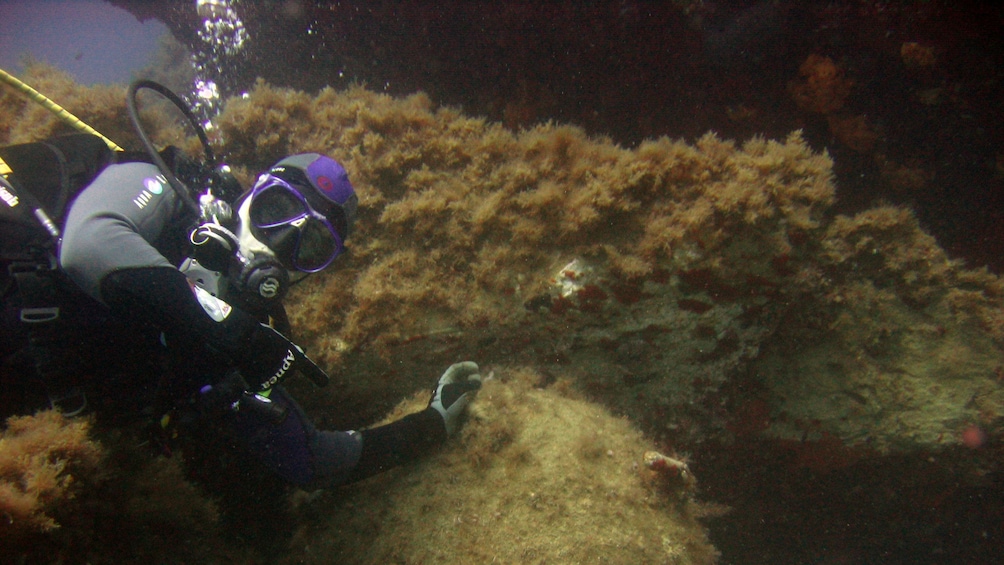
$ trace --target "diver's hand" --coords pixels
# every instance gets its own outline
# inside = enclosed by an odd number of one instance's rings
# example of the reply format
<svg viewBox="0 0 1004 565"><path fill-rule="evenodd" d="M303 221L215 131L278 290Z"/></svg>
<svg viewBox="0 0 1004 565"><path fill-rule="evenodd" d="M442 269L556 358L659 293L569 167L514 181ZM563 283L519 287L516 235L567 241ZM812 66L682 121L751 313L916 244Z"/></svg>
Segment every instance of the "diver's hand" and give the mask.
<svg viewBox="0 0 1004 565"><path fill-rule="evenodd" d="M429 406L439 412L444 420L448 436L452 436L459 426L459 419L465 408L473 398L481 386L481 381L478 364L468 361L451 365L438 381L431 400Z"/></svg>
<svg viewBox="0 0 1004 565"><path fill-rule="evenodd" d="M266 390L280 383L296 371L307 377L318 386L326 385L329 379L326 373L305 355L304 351L270 326L260 323L258 328L251 333L246 353L238 363L241 373L254 392Z"/></svg>

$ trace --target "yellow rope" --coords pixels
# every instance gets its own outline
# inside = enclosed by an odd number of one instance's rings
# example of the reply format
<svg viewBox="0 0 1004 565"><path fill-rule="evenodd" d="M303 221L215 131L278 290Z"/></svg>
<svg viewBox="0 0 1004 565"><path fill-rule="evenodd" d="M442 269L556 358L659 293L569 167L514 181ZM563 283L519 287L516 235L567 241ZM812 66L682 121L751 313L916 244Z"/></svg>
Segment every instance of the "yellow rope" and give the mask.
<svg viewBox="0 0 1004 565"><path fill-rule="evenodd" d="M31 99L52 112L63 121L72 127L83 132L95 135L103 140L112 150L123 152L122 148L65 109L31 87L0 68L0 80L9 84L24 93ZM4 164L0 164L0 174L7 174L11 170Z"/></svg>

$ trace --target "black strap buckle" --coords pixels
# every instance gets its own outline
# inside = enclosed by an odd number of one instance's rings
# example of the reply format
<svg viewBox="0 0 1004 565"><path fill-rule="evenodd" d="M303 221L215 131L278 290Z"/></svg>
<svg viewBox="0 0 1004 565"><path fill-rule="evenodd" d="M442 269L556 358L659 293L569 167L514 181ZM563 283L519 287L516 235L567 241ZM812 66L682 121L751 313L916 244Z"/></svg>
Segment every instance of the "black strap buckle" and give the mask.
<svg viewBox="0 0 1004 565"><path fill-rule="evenodd" d="M60 318L60 309L55 291L56 283L54 279L55 269L54 258L50 257L48 263L40 261L23 261L11 263L8 267L8 271L15 280L21 300L20 321L27 324L41 324L53 322Z"/></svg>
<svg viewBox="0 0 1004 565"><path fill-rule="evenodd" d="M20 321L29 324L45 323L52 322L58 319L60 314L60 309L57 305L53 307L23 308L20 311Z"/></svg>

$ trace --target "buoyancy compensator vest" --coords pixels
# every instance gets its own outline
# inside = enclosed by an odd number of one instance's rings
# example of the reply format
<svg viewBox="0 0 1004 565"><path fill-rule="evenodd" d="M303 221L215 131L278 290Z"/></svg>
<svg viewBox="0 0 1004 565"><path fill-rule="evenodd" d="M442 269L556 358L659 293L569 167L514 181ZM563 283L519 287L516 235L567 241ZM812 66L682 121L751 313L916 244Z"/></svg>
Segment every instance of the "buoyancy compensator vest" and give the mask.
<svg viewBox="0 0 1004 565"><path fill-rule="evenodd" d="M53 251L58 235L58 227L74 199L114 158L113 153L101 139L91 134L79 133L52 138L44 141L16 145L0 148L0 157L12 171L6 176L6 182L0 181L0 248L0 258L9 259L37 258L37 252Z"/></svg>
<svg viewBox="0 0 1004 565"><path fill-rule="evenodd" d="M78 289L58 267L56 259L61 228L74 200L108 166L115 163L152 161L145 152L112 151L100 137L86 133L74 133L36 142L0 147L0 157L8 174L0 176L0 310L3 335L0 339L0 356L17 355L26 355L51 404L70 414L86 407L86 398L78 384L83 360L78 349L86 343L95 328L107 322L103 308ZM200 175L202 166L182 155L175 147L169 147L158 154L182 179Z"/></svg>
<svg viewBox="0 0 1004 565"><path fill-rule="evenodd" d="M61 223L73 200L114 158L113 152L103 140L93 134L79 133L52 138L44 141L1 147L0 155L7 173L0 178L0 284L4 334L2 347L4 355L24 352L30 359L34 375L42 383L51 404L71 414L86 407L86 396L67 375L75 375L74 355L57 346L72 340L68 318L74 318L75 307L83 298L58 270L55 258Z"/></svg>

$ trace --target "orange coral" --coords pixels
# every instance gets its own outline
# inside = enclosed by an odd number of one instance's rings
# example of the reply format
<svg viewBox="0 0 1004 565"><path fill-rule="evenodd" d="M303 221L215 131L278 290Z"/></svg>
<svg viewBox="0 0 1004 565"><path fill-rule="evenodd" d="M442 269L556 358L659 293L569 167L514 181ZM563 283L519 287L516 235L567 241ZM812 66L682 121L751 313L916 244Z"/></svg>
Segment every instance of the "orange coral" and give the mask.
<svg viewBox="0 0 1004 565"><path fill-rule="evenodd" d="M828 57L812 54L801 64L799 71L803 80L789 83L789 91L799 107L806 111L827 114L837 111L843 108L845 100L849 95L853 86L853 81L847 78L843 69Z"/></svg>
<svg viewBox="0 0 1004 565"><path fill-rule="evenodd" d="M922 45L916 42L905 42L901 45L900 54L905 65L912 68L921 67L930 67L936 64L936 56L932 47Z"/></svg>
<svg viewBox="0 0 1004 565"><path fill-rule="evenodd" d="M866 117L861 115L853 116L839 113L827 115L827 119L831 133L845 145L860 153L870 153L879 139L879 135L869 123Z"/></svg>

